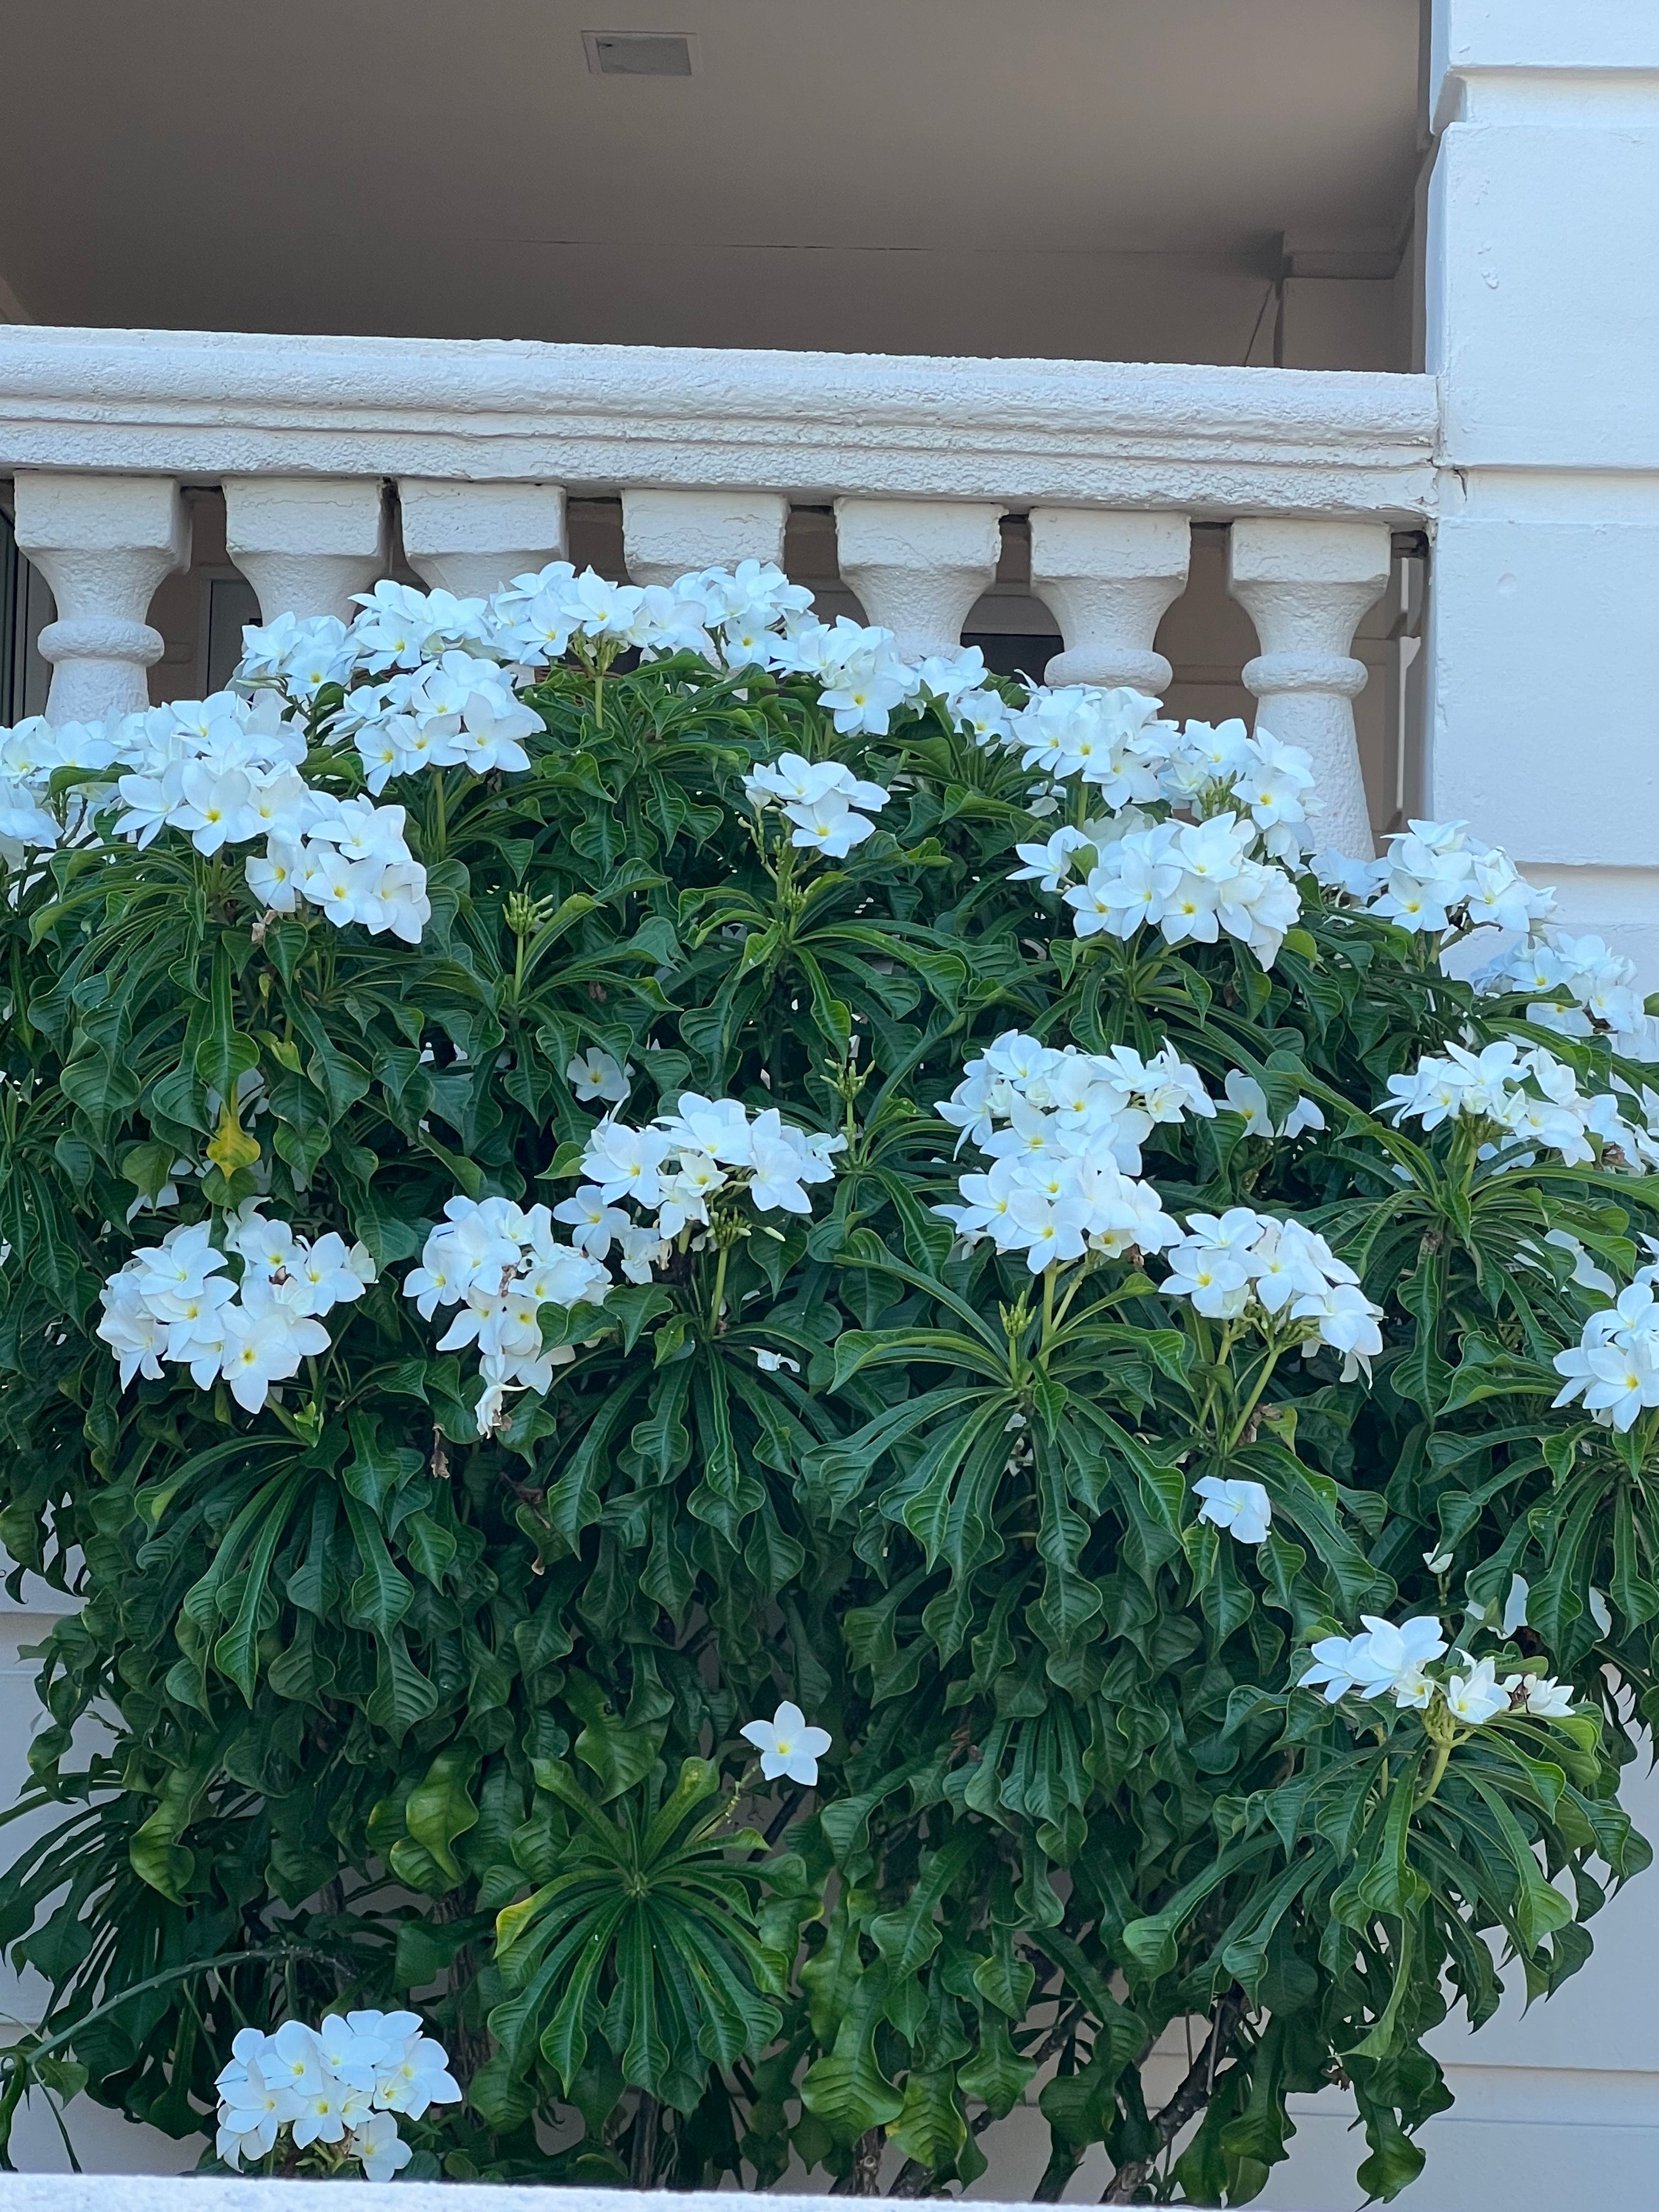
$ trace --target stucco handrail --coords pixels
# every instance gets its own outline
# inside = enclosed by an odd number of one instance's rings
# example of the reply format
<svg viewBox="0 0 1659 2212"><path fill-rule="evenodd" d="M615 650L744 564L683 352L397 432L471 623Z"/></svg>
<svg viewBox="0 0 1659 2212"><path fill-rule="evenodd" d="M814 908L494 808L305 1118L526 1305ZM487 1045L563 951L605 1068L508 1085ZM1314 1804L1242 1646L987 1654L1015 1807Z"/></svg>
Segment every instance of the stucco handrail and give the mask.
<svg viewBox="0 0 1659 2212"><path fill-rule="evenodd" d="M112 2190L119 2191L127 2212L330 2212L341 2203L337 2184L331 2180L215 2175L18 2174L0 2175L0 2212L103 2212ZM349 2203L359 2212L731 2212L732 2196L712 2191L659 2192L592 2185L528 2186L483 2183L398 2181L381 2185L358 2180L349 2184ZM820 2194L758 2192L775 2212L830 2212L840 2201ZM984 2204L979 2212L1014 2212L1014 2208Z"/></svg>
<svg viewBox="0 0 1659 2212"><path fill-rule="evenodd" d="M1435 380L1425 376L1218 367L362 337L313 337L0 325L0 469L150 471L212 479L227 473L419 476L467 481L552 478L580 493L632 484L715 489L764 485L801 502L852 495L994 500L1010 507L1052 503L1414 521L1431 513L1438 410Z"/></svg>

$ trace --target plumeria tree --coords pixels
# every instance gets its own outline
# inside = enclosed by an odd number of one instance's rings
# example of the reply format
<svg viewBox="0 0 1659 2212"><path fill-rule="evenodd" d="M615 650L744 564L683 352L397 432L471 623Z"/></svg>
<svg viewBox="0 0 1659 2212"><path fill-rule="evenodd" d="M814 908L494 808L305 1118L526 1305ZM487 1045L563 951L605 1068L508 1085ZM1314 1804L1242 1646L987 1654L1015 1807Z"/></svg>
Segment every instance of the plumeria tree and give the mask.
<svg viewBox="0 0 1659 2212"><path fill-rule="evenodd" d="M1647 1862L1617 1793L1659 1698L1656 1028L1624 961L1551 926L1548 898L1459 824L1413 823L1374 865L1323 856L1307 757L1240 724L1177 726L1136 693L993 681L973 652L915 665L757 563L641 591L555 565L477 600L380 584L350 624L284 618L252 631L228 692L94 727L28 723L1 738L0 1534L16 1567L80 1598L43 1648L27 1845L0 1883L0 1934L50 1987L42 2021L1 2056L0 2141L21 2097L77 2090L264 2168L768 2186L797 2162L847 2192L945 2193L985 2170L988 2129L1024 2100L1048 2123L1048 2200L1101 2145L1108 2201L1246 2202L1287 2149L1290 2097L1344 2083L1364 2122L1364 2187L1388 2197L1419 2170L1415 2130L1449 2098L1425 2036L1572 1973L1607 1890Z"/></svg>

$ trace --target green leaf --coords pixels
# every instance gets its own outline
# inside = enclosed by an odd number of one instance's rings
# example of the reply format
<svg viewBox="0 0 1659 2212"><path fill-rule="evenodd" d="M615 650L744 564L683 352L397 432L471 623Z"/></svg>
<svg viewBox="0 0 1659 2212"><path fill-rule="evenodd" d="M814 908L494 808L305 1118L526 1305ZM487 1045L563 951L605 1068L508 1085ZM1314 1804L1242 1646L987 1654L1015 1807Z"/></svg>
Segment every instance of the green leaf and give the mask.
<svg viewBox="0 0 1659 2212"><path fill-rule="evenodd" d="M215 949L211 975L209 1028L194 1054L193 1070L198 1080L223 1103L234 1102L239 1077L258 1067L259 1055L257 1042L237 1028L234 1015L233 973L228 940L222 938Z"/></svg>
<svg viewBox="0 0 1659 2212"><path fill-rule="evenodd" d="M478 1811L468 1791L477 1765L476 1758L458 1747L437 1753L422 1781L410 1792L404 1813L409 1833L424 1848L453 1883L463 1879L463 1870L453 1850L458 1838L477 1825Z"/></svg>

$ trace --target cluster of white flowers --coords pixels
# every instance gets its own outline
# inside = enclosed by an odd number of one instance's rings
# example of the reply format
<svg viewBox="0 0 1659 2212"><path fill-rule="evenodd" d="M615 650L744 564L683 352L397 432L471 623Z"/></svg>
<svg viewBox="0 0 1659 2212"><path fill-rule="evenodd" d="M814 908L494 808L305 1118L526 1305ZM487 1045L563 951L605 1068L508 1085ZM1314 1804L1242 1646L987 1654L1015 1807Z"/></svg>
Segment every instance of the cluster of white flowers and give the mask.
<svg viewBox="0 0 1659 2212"><path fill-rule="evenodd" d="M995 1159L1022 1152L1067 1151L1079 1158L1104 1150L1126 1174L1140 1173L1140 1146L1155 1126L1180 1123L1188 1113L1210 1119L1217 1111L1197 1072L1166 1045L1149 1060L1123 1044L1099 1054L1085 1054L1070 1045L1057 1049L1019 1031L1006 1031L979 1056L966 1062L957 1089L936 1110L960 1133L957 1147L969 1139Z"/></svg>
<svg viewBox="0 0 1659 2212"><path fill-rule="evenodd" d="M1260 732L1253 738L1238 719L1214 726L1193 720L1182 725L1158 718L1158 700L1130 689L1079 685L1057 688L1033 685L1023 707L1007 712L1002 726L981 739L1019 754L1023 766L1043 779L1031 795L1053 812L1073 782L1097 793L1107 816L1163 801L1200 817L1224 811L1250 817L1262 834L1261 850L1293 865L1307 848L1301 826L1316 805L1310 757Z"/></svg>
<svg viewBox="0 0 1659 2212"><path fill-rule="evenodd" d="M1144 923L1158 929L1171 946L1188 941L1216 943L1224 932L1243 944L1268 968L1302 910L1295 880L1281 866L1250 856L1259 835L1249 818L1224 811L1194 823L1170 819L1131 828L1128 812L1116 818L1111 840L1091 848L1095 858L1083 880L1063 892L1079 938L1106 933L1127 939Z"/></svg>
<svg viewBox="0 0 1659 2212"><path fill-rule="evenodd" d="M1501 1156L1516 1148L1553 1150L1569 1165L1595 1163L1615 1151L1626 1168L1640 1173L1659 1164L1659 1134L1651 1124L1659 1099L1644 1092L1643 1123L1626 1118L1626 1098L1611 1092L1581 1092L1575 1071L1547 1049L1503 1038L1476 1051L1449 1042L1443 1054L1425 1056L1413 1073L1389 1078L1385 1108L1396 1121L1419 1119L1426 1133L1452 1117L1465 1116L1491 1125L1498 1140L1481 1148L1482 1158Z"/></svg>
<svg viewBox="0 0 1659 2212"><path fill-rule="evenodd" d="M410 2160L410 2148L398 2136L395 2113L418 2120L433 2105L459 2102L463 2092L450 2075L446 2049L424 2035L416 2014L354 2009L343 2018L331 2014L315 2030L298 2021L285 2021L273 2034L246 2027L233 2039L233 2058L218 2075L217 2155L233 2167L268 2156L285 2127L297 2151L323 2144L343 2159L356 2158L370 2181L386 2182Z"/></svg>
<svg viewBox="0 0 1659 2212"><path fill-rule="evenodd" d="M370 791L379 795L390 778L428 769L461 768L480 775L495 771L524 773L531 765L522 741L543 730L542 717L516 697L508 672L492 659L453 647L415 667L378 672L348 693L331 729L353 737Z"/></svg>
<svg viewBox="0 0 1659 2212"><path fill-rule="evenodd" d="M1634 1060L1659 1062L1659 1018L1646 1013L1634 962L1613 951L1598 936L1574 937L1548 927L1498 956L1472 979L1486 993L1527 994L1526 1018L1531 1023L1565 1036L1605 1035L1617 1052Z"/></svg>
<svg viewBox="0 0 1659 2212"><path fill-rule="evenodd" d="M1556 895L1526 881L1506 853L1468 835L1464 823L1415 820L1388 840L1388 853L1374 860L1359 862L1334 853L1322 854L1313 864L1321 882L1355 905L1387 918L1411 933L1438 935L1446 947L1478 928L1496 929L1515 939L1472 975L1474 985L1485 994L1527 994L1526 1019L1567 1036L1604 1035L1626 1057L1659 1062L1659 1018L1646 1014L1634 962L1613 951L1598 936L1573 937L1550 923Z"/></svg>
<svg viewBox="0 0 1659 2212"><path fill-rule="evenodd" d="M520 689L572 648L590 656L633 647L647 659L689 650L713 665L809 677L841 734L884 735L899 708L931 700L981 745L1012 747L1039 777L1033 808L1052 813L1071 780L1099 792L1103 816L1020 849L1021 876L1067 894L1079 936L1156 926L1171 944L1234 936L1270 965L1300 906L1291 874L1304 853L1313 775L1307 755L1240 722L1177 725L1157 720L1158 702L1132 690L1036 687L1017 712L990 689L976 648L907 663L888 629L811 617L811 595L769 562L695 572L670 586L619 586L561 560L478 599L385 580L359 597L353 622L287 616L247 629L234 690L197 705L155 708L98 730L27 725L0 736L0 849L16 854L82 833L97 797L48 802L53 769L73 763L103 782L121 770L119 833L147 844L164 825L183 830L204 853L264 837L265 854L247 865L254 893L277 914L313 903L337 925L354 921L417 942L428 913L424 872L406 850L400 810L324 799L303 781L304 731L284 713L337 687L342 697L322 719L325 742L353 741L371 794L422 769L522 773L541 720ZM795 846L840 859L866 837L888 793L840 766L789 756L744 780L757 809L781 805ZM1146 805L1196 817L1158 820Z"/></svg>
<svg viewBox="0 0 1659 2212"><path fill-rule="evenodd" d="M868 816L887 805L890 794L880 786L855 777L843 764L832 761L810 763L798 754L786 753L776 762L744 775L742 786L757 816L777 805L792 828L790 842L794 848L817 851L829 858L842 858L871 834L875 825Z"/></svg>
<svg viewBox="0 0 1659 2212"><path fill-rule="evenodd" d="M241 681L278 685L309 699L328 683L347 693L336 728L355 736L375 790L390 776L423 766L524 767L512 750L541 723L516 701L517 684L574 648L586 653L636 649L647 659L689 651L713 665L811 676L841 733L885 734L892 712L927 693L942 700L962 723L985 735L1006 728L1006 710L985 684L983 659L975 650L911 665L898 656L892 632L841 618L828 625L811 617L811 592L789 582L776 564L745 560L733 571L706 568L664 586L620 586L561 560L518 577L488 598L460 599L385 580L357 599L362 611L349 628L331 619L298 621L290 617L246 634Z"/></svg>
<svg viewBox="0 0 1659 2212"><path fill-rule="evenodd" d="M1301 1332L1303 1356L1310 1358L1322 1343L1344 1354L1343 1380L1350 1380L1382 1351L1381 1309L1364 1297L1354 1271L1335 1255L1323 1238L1294 1219L1280 1219L1238 1206L1221 1215L1190 1214L1186 1236L1167 1250L1171 1272L1161 1286L1166 1295L1188 1297L1197 1313L1224 1321L1249 1317L1273 1330L1284 1327L1279 1316Z"/></svg>
<svg viewBox="0 0 1659 2212"><path fill-rule="evenodd" d="M74 842L85 835L89 805L94 804L98 787L74 788L59 801L63 819L51 810L51 779L62 769L86 770L89 778L99 778L116 763L116 748L101 724L68 723L53 726L37 715L0 734L0 855L14 866L31 850L52 850L63 842Z"/></svg>
<svg viewBox="0 0 1659 2212"><path fill-rule="evenodd" d="M1158 702L1133 690L1078 686L1036 691L1011 718L1003 742L1020 750L1024 764L1053 780L1034 794L1034 811L1054 809L1071 779L1099 793L1105 813L1016 848L1023 865L1013 877L1063 894L1080 938L1106 932L1127 939L1143 923L1159 929L1169 943L1217 941L1223 931L1246 944L1269 966L1301 908L1293 874L1306 848L1305 824L1315 801L1310 756L1261 730L1251 737L1241 721L1180 726L1156 719ZM1146 810L1155 804L1176 808L1193 819L1158 818Z"/></svg>
<svg viewBox="0 0 1659 2212"><path fill-rule="evenodd" d="M282 699L269 690L252 699L231 691L131 714L107 725L49 726L37 717L0 740L0 833L18 851L85 839L94 815L109 805L112 781L119 807L112 824L115 835L147 848L165 828L179 830L204 855L264 840L264 851L246 861L247 881L256 897L276 914L293 913L303 901L319 908L336 927L353 922L416 943L430 915L424 872L404 842L404 810L331 796L308 786L301 772L307 750L302 727L283 717ZM52 775L67 765L87 770L88 781L66 793L62 822L46 805Z"/></svg>
<svg viewBox="0 0 1659 2212"><path fill-rule="evenodd" d="M637 1129L610 1115L597 1124L580 1164L587 1182L555 1210L558 1219L571 1225L574 1245L598 1263L617 1245L622 1272L629 1280L644 1284L683 1235L698 1249L709 1224L709 1204L722 1194L744 1192L757 1212L811 1212L805 1188L833 1178L833 1156L845 1146L844 1136L805 1132L783 1121L775 1108L751 1114L739 1101L682 1093L676 1109ZM638 1222L622 1209L625 1200L652 1217Z"/></svg>
<svg viewBox="0 0 1659 2212"><path fill-rule="evenodd" d="M422 1318L430 1321L440 1306L460 1308L437 1346L441 1352L477 1345L483 1389L477 1411L478 1434L487 1437L499 1423L508 1391L548 1389L555 1367L574 1359L568 1345L544 1350L541 1308L603 1304L612 1281L598 1258L556 1238L552 1215L544 1204L524 1208L499 1195L477 1201L459 1194L446 1203L445 1218L426 1239L420 1265L404 1279L404 1296L415 1299Z"/></svg>
<svg viewBox="0 0 1659 2212"><path fill-rule="evenodd" d="M325 1352L331 1340L320 1321L337 1304L356 1301L375 1279L374 1263L364 1247L330 1232L310 1243L283 1221L266 1220L252 1204L228 1223L225 1243L241 1261L240 1281L225 1273L228 1255L215 1247L211 1221L172 1230L159 1246L141 1249L103 1285L103 1316L95 1332L118 1358L123 1389L139 1375L159 1381L163 1359L186 1366L197 1388L207 1389L222 1378L240 1406L252 1413L264 1407L271 1386L294 1377L304 1358Z"/></svg>
<svg viewBox="0 0 1659 2212"><path fill-rule="evenodd" d="M960 1202L933 1208L969 1244L988 1236L1000 1253L1022 1253L1032 1274L1080 1259L1090 1250L1115 1257L1133 1249L1158 1252L1181 1235L1154 1188L1139 1178L1141 1143L1156 1124L1180 1122L1188 1112L1212 1117L1216 1110L1197 1073L1167 1046L1148 1062L1126 1045L1097 1055L1050 1047L1015 1030L1005 1033L968 1066L955 1093L937 1109L945 1121L991 1158L990 1170L959 1177Z"/></svg>
<svg viewBox="0 0 1659 2212"><path fill-rule="evenodd" d="M1362 1632L1352 1638L1328 1638L1313 1644L1310 1655L1314 1663L1301 1678L1301 1686L1320 1688L1326 1702L1334 1705L1350 1692L1371 1700L1391 1696L1397 1708L1428 1709L1438 1692L1455 1721L1477 1727L1505 1712L1522 1711L1540 1718L1565 1718L1573 1711L1571 1686L1531 1672L1512 1674L1498 1680L1492 1659L1473 1660L1463 1652L1452 1652L1452 1662L1464 1670L1431 1676L1427 1668L1449 1650L1439 1621L1432 1616L1417 1616L1397 1626L1377 1616L1365 1614Z"/></svg>
<svg viewBox="0 0 1659 2212"><path fill-rule="evenodd" d="M1370 911L1413 933L1457 933L1481 925L1527 934L1553 910L1553 893L1535 888L1522 877L1506 853L1468 836L1465 823L1413 819L1407 830L1389 837L1387 854L1372 861L1354 861L1335 854L1322 854L1314 865L1322 881Z"/></svg>
<svg viewBox="0 0 1659 2212"><path fill-rule="evenodd" d="M1590 1316L1584 1324L1579 1344L1557 1353L1553 1364L1566 1381L1553 1404L1559 1408L1580 1399L1599 1424L1626 1432L1643 1411L1659 1405L1659 1303L1656 1302L1654 1285L1659 1279L1659 1262L1638 1268L1631 1284L1609 1306Z"/></svg>

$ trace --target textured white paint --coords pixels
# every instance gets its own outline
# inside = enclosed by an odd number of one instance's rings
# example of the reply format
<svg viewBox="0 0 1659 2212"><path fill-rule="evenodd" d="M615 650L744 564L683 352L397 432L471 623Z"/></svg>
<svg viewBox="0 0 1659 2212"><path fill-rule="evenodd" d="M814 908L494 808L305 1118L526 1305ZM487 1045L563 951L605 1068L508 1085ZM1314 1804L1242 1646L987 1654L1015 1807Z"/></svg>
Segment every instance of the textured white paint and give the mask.
<svg viewBox="0 0 1659 2212"><path fill-rule="evenodd" d="M240 334L55 329L0 325L0 471L15 467L168 470L200 481L251 472L552 481L582 493L655 485L725 489L765 486L803 504L847 495L1157 507L1224 518L1240 512L1419 520L1432 510L1437 403L1432 380L1417 376L1213 367L369 338L281 338Z"/></svg>
<svg viewBox="0 0 1659 2212"><path fill-rule="evenodd" d="M352 618L352 593L368 588L383 571L386 557L383 502L380 483L372 479L320 480L305 477L228 476L224 480L227 550L258 596L263 619L268 623L282 613Z"/></svg>
<svg viewBox="0 0 1659 2212"><path fill-rule="evenodd" d="M1659 70L1659 11L1650 0L1575 0L1567 7L1559 0L1435 0L1431 24L1429 108L1440 125L1448 121L1469 85L1520 71L1534 82L1545 75L1572 76L1590 91L1606 74Z"/></svg>
<svg viewBox="0 0 1659 2212"><path fill-rule="evenodd" d="M1304 747L1311 756L1323 807L1316 824L1323 842L1352 857L1370 858L1375 848L1366 803L1352 702L1367 683L1367 667L1350 650L1360 619L1380 594L1390 574L1390 533L1385 526L1361 524L1247 520L1236 523L1229 534L1229 590L1251 617L1263 650L1243 668L1243 684L1261 701L1260 720L1279 740Z"/></svg>
<svg viewBox="0 0 1659 2212"><path fill-rule="evenodd" d="M1647 985L1659 984L1659 711L1651 672L1659 584L1659 9L1650 0L1437 0L1433 70L1441 132L1429 197L1428 356L1443 394L1443 470L1426 639L1430 811L1468 820L1560 892L1569 925L1603 934L1642 962Z"/></svg>
<svg viewBox="0 0 1659 2212"><path fill-rule="evenodd" d="M565 496L562 486L550 483L479 483L405 477L398 484L404 549L410 564L427 582L462 596L486 596L509 577L540 568L563 555L565 548Z"/></svg>
<svg viewBox="0 0 1659 2212"><path fill-rule="evenodd" d="M971 607L995 578L1000 550L999 507L956 502L843 499L836 502L840 574L861 600L868 621L891 629L899 655L911 659L955 651Z"/></svg>
<svg viewBox="0 0 1659 2212"><path fill-rule="evenodd" d="M635 584L665 586L691 571L714 567L732 568L745 558L781 563L789 502L778 493L739 487L724 492L629 487L623 491L625 561Z"/></svg>
<svg viewBox="0 0 1659 2212"><path fill-rule="evenodd" d="M174 482L160 476L76 476L19 471L14 485L16 539L52 587L58 618L40 632L38 648L54 670L46 712L57 720L92 720L141 708L149 704L145 671L164 651L164 639L144 619L155 587L188 559L189 524Z"/></svg>
<svg viewBox="0 0 1659 2212"><path fill-rule="evenodd" d="M347 2202L355 2212L730 2212L731 2196L709 2192L651 2192L593 2187L517 2187L491 2184L396 2182L380 2185L360 2180L349 2183ZM122 2212L338 2212L341 2185L332 2181L195 2176L165 2178L148 2174L124 2178L121 2187ZM0 2174L0 2212L107 2212L110 2185L94 2176ZM828 2212L832 2200L823 2195L780 2194L764 2199L777 2212Z"/></svg>
<svg viewBox="0 0 1659 2212"><path fill-rule="evenodd" d="M1078 682L1112 686L1125 685L1162 697L1173 673L1168 658L1153 649L1159 621L1186 587L1190 558L1191 526L1186 515L1038 507L1030 514L1032 586L1060 622L1066 648L1048 662L1043 678L1050 685Z"/></svg>

